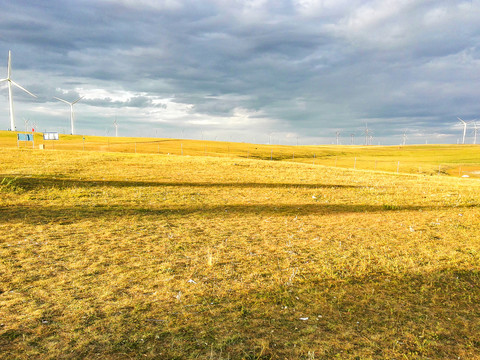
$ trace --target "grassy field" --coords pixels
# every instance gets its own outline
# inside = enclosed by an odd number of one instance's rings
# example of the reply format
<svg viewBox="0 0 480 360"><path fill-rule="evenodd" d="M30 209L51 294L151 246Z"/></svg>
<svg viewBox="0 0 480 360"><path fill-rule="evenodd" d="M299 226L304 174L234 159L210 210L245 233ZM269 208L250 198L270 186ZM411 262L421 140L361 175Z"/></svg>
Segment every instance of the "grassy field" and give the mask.
<svg viewBox="0 0 480 360"><path fill-rule="evenodd" d="M47 150L74 150L104 152L112 152L196 156L266 160L295 162L344 168L430 175L437 174L450 175L460 177L465 175L472 177L480 178L480 145L438 145L390 146L293 146L251 144L245 143L175 139L111 137L60 135L60 141L44 141L41 133L36 133L35 138L35 146L38 150L40 143ZM0 147L6 147L13 148L18 146L25 149L32 148L32 142L25 142L17 144L15 132L0 131Z"/></svg>
<svg viewBox="0 0 480 360"><path fill-rule="evenodd" d="M146 154L138 143L137 153L125 150L137 141L122 138L124 149L99 149L105 139L87 140L88 149L68 150L75 138L55 144L57 151L19 149L10 134L0 133L0 359L309 359L480 359L480 182L476 179L445 176L396 173L396 162L392 172L341 169L340 159L369 156L373 159L393 159L403 154L411 169L429 167L433 175L440 162L449 169L478 166L477 147L450 148L427 155L432 148L413 147L395 148L315 147L317 161L331 166L314 166L311 157L292 161L257 161L254 152L244 155L253 145L218 143L219 149L231 146L226 155L219 150L202 156L202 142L198 142L196 154L188 142L174 139L192 153L181 156ZM257 146L258 158L268 158L269 152L283 148L286 155L293 147ZM299 146L298 151L311 152L312 148ZM331 163L337 155L337 168Z"/></svg>

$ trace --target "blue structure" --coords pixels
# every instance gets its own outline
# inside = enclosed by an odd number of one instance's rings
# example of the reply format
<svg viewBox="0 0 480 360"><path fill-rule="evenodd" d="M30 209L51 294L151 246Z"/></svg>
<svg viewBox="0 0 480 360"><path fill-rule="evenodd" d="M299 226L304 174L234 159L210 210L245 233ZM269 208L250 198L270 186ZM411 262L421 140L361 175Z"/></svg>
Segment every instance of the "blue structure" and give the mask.
<svg viewBox="0 0 480 360"><path fill-rule="evenodd" d="M17 136L17 147L19 147L19 143L20 141L24 141L26 142L31 141L32 143L32 148L34 148L34 136L32 132L32 134L18 133Z"/></svg>
<svg viewBox="0 0 480 360"><path fill-rule="evenodd" d="M34 141L33 134L17 134L17 141Z"/></svg>

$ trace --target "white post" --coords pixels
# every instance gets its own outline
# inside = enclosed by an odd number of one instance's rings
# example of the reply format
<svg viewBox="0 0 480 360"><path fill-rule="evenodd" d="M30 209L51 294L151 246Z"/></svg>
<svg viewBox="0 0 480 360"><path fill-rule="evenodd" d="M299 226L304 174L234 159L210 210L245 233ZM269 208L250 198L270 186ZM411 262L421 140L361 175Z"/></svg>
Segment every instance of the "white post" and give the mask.
<svg viewBox="0 0 480 360"><path fill-rule="evenodd" d="M356 169L356 162L357 158L355 156L354 165L354 169Z"/></svg>
<svg viewBox="0 0 480 360"><path fill-rule="evenodd" d="M398 160L397 165L397 173L399 173L399 167L400 163Z"/></svg>

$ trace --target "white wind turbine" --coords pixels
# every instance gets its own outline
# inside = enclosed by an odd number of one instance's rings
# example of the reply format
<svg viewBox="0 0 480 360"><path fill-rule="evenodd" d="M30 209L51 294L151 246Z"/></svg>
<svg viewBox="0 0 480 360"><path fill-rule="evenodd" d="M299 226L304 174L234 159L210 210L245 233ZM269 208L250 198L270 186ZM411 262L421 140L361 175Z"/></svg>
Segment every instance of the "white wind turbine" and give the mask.
<svg viewBox="0 0 480 360"><path fill-rule="evenodd" d="M465 140L466 134L467 123L463 120L461 118L457 117L457 119L463 123L464 128L463 133L462 144L465 144Z"/></svg>
<svg viewBox="0 0 480 360"><path fill-rule="evenodd" d="M73 135L75 134L74 127L74 114L73 105L80 101L84 96L81 96L81 97L72 102L69 102L63 99L57 97L53 97L56 99L69 105L70 105L71 111L71 134Z"/></svg>
<svg viewBox="0 0 480 360"><path fill-rule="evenodd" d="M371 139L372 137L371 132L368 128L368 124L366 122L366 126L364 131L365 139L365 145L369 145L370 141L371 143Z"/></svg>
<svg viewBox="0 0 480 360"><path fill-rule="evenodd" d="M473 135L474 133L474 140L473 144L476 144L477 138L478 129L477 124L475 120L472 121L472 122L474 126Z"/></svg>
<svg viewBox="0 0 480 360"><path fill-rule="evenodd" d="M115 128L115 136L118 137L118 126L116 118L115 119L113 123Z"/></svg>
<svg viewBox="0 0 480 360"><path fill-rule="evenodd" d="M14 115L13 97L12 94L12 85L14 85L27 93L32 96L36 98L38 96L36 96L15 82L11 79L11 51L9 51L8 56L7 74L7 78L3 79L0 80L0 82L2 82L6 81L8 85L9 97L10 123L11 121L10 130L12 131L16 131Z"/></svg>
<svg viewBox="0 0 480 360"><path fill-rule="evenodd" d="M407 130L405 130L403 134L402 141L402 146L405 146L406 144L407 136L406 132L407 134Z"/></svg>

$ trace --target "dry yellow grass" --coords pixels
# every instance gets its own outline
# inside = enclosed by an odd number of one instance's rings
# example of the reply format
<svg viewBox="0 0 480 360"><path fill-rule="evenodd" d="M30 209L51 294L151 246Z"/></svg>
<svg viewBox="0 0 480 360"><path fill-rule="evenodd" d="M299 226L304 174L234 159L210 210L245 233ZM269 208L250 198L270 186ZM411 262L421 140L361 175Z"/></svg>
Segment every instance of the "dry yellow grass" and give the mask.
<svg viewBox="0 0 480 360"><path fill-rule="evenodd" d="M4 148L0 150L0 359L61 358L126 359L135 358L190 359L480 359L480 273L480 212L478 180L446 177L359 171L301 163L240 159L76 151L38 151Z"/></svg>
<svg viewBox="0 0 480 360"><path fill-rule="evenodd" d="M465 175L476 178L480 178L480 145L440 145L390 146L294 146L268 145L228 142L170 139L114 137L60 135L60 141L43 141L42 134L38 133L35 137L35 148L42 144L46 150L78 150L85 151L135 153L173 155L252 159L295 162L360 170L367 170L432 175L448 175L460 177ZM12 132L0 131L0 147L12 148L17 147L16 134ZM19 142L19 147L25 149L32 149L32 142Z"/></svg>

